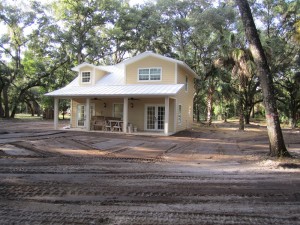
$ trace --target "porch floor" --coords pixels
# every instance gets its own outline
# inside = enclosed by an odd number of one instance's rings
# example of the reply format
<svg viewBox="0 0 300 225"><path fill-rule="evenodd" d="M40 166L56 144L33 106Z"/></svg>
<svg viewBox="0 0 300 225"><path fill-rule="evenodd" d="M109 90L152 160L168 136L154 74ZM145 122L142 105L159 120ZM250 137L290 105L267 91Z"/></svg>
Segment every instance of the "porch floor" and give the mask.
<svg viewBox="0 0 300 225"><path fill-rule="evenodd" d="M121 131L110 131L96 130L92 130L88 131L84 128L77 128L63 127L63 128L59 130L64 130L81 131L91 132L100 133L105 133L118 134L133 135L150 136L169 136L175 133L173 132L169 132L168 135L165 135L164 132L154 131L142 131L134 132L128 133L130 132L125 133Z"/></svg>

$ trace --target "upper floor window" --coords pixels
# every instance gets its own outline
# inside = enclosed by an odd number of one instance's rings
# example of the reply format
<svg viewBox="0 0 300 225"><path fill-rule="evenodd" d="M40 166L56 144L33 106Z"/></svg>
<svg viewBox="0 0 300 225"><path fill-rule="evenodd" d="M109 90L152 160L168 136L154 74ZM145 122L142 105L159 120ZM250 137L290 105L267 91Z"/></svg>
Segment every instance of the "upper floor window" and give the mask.
<svg viewBox="0 0 300 225"><path fill-rule="evenodd" d="M185 84L185 90L187 93L188 89L188 77L186 75Z"/></svg>
<svg viewBox="0 0 300 225"><path fill-rule="evenodd" d="M81 82L84 83L90 83L91 81L91 73L89 72L82 72L81 75Z"/></svg>
<svg viewBox="0 0 300 225"><path fill-rule="evenodd" d="M157 81L161 80L161 68L141 68L143 69L139 69L139 70L138 73L139 71L138 77L139 81Z"/></svg>

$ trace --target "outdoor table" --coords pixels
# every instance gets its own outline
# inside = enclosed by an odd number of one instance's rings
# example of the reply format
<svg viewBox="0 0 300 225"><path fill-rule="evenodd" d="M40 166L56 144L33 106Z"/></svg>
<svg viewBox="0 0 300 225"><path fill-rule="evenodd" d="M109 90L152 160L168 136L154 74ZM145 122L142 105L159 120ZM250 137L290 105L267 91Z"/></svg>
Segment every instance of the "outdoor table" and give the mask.
<svg viewBox="0 0 300 225"><path fill-rule="evenodd" d="M108 125L110 129L110 131L114 131L116 128L118 131L122 131L122 125L123 121L119 120L108 120Z"/></svg>

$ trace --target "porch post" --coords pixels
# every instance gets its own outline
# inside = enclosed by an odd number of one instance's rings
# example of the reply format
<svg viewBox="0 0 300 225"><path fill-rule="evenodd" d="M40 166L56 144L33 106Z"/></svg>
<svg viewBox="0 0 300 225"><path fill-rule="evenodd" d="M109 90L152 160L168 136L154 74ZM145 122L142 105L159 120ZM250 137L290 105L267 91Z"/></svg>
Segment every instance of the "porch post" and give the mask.
<svg viewBox="0 0 300 225"><path fill-rule="evenodd" d="M58 120L59 112L58 108L59 108L58 106L59 100L58 98L54 98L54 129L57 130L58 128Z"/></svg>
<svg viewBox="0 0 300 225"><path fill-rule="evenodd" d="M123 132L126 133L127 133L128 116L128 97L124 97L123 112Z"/></svg>
<svg viewBox="0 0 300 225"><path fill-rule="evenodd" d="M86 99L86 103L85 112L86 110L85 114L86 118L85 117L86 125L86 130L89 131L90 131L90 98L88 98Z"/></svg>
<svg viewBox="0 0 300 225"><path fill-rule="evenodd" d="M165 97L165 115L164 130L164 134L167 135L168 135L169 129L169 97Z"/></svg>

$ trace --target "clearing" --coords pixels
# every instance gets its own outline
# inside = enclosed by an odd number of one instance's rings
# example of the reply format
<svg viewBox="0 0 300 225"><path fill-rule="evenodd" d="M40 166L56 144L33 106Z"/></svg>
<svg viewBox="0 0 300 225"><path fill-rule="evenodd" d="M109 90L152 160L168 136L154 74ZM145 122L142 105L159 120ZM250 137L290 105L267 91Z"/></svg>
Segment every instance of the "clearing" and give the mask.
<svg viewBox="0 0 300 225"><path fill-rule="evenodd" d="M266 128L258 125L248 125L245 132L239 132L235 123L216 124L212 127L202 127L196 126L193 130L182 132L170 137L124 135L124 134L59 130L52 130L53 121L44 121L0 120L0 224L177 224L300 224L300 130L284 130L285 141L288 149L296 158L289 160L275 160L268 157L268 141Z"/></svg>

